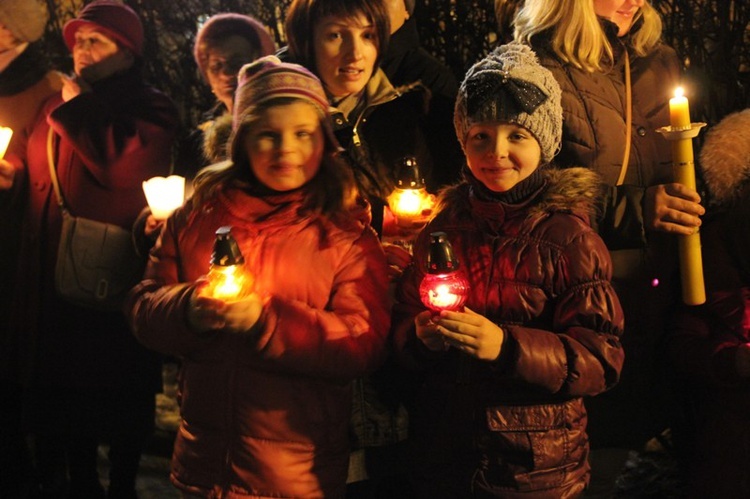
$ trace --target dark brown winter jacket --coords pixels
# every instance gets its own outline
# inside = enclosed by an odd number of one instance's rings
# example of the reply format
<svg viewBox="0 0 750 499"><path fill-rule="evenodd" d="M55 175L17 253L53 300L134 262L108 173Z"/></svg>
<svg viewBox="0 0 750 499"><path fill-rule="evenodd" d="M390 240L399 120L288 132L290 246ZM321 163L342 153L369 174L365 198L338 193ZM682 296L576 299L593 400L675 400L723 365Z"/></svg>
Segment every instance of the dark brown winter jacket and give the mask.
<svg viewBox="0 0 750 499"><path fill-rule="evenodd" d="M470 183L460 184L445 195L446 206L425 228L415 244L415 264L407 269L398 291L393 323L395 347L403 363L419 372L422 381L410 412L412 436L417 449L414 471L420 497L469 497L481 490L487 496L573 497L584 489L588 476L586 418L582 397L599 394L617 384L624 358L619 339L623 325L623 313L610 282L611 262L603 242L589 226L587 213L598 193L597 176L582 168L543 171L544 181L531 198L517 205L479 199ZM446 232L471 286L466 306L500 326L506 334L500 355L494 362L479 361L454 349L438 353L427 350L415 335L414 316L425 310L417 292L424 273L419 262L425 262L428 236L433 231Z"/></svg>
<svg viewBox="0 0 750 499"><path fill-rule="evenodd" d="M600 174L607 188L600 202L601 214L592 220L610 252L613 268L613 283L626 314L627 329L623 339L628 358L620 385L610 392L588 402L591 415L590 435L593 447L638 446L659 433L667 426L666 386L659 349L671 308L679 298L678 264L676 238L671 234L646 230L644 222L644 201L647 187L672 181L670 144L655 130L669 124L668 101L679 84L681 75L680 62L672 48L661 44L646 56L636 56L628 46L628 37L617 38L617 25L602 19L602 25L614 50L614 62L604 62L604 71L591 72L563 63L551 50L541 35L532 43L542 65L551 70L562 90L563 124L563 147L554 162L560 167L583 166ZM631 146L626 176L622 185L616 185L624 155L626 124L625 49L630 50L632 97Z"/></svg>

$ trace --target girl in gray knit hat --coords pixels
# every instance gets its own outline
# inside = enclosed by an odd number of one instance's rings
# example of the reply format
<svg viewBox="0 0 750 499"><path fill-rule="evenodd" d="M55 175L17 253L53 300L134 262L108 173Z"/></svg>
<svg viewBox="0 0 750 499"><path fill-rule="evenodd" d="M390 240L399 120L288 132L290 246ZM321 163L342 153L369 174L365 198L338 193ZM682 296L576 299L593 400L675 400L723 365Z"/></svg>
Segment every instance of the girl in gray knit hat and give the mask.
<svg viewBox="0 0 750 499"><path fill-rule="evenodd" d="M560 170L548 167L561 143L562 115L560 89L550 72L539 65L534 53L524 45L512 44L500 47L470 68L459 90L454 125L467 161L462 182L442 192L436 214L416 240L414 262L406 271L398 289L393 321L396 348L402 361L423 374L410 414L415 457L410 473L418 498L497 497L577 497L585 490L589 473L584 396L596 395L616 385L624 358L619 339L623 326L623 313L610 281L612 267L605 245L588 223L600 185L597 175L583 168ZM424 266L435 232L442 232L453 247L455 257L470 286L464 308L457 310L428 309L420 299L420 284L427 272Z"/></svg>

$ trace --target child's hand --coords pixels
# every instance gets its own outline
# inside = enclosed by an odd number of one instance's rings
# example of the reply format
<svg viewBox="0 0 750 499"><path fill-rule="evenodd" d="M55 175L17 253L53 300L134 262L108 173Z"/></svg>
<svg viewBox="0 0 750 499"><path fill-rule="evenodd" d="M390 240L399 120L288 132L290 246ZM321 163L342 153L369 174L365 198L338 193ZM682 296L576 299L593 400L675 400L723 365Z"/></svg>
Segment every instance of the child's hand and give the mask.
<svg viewBox="0 0 750 499"><path fill-rule="evenodd" d="M448 349L448 346L444 340L442 335L438 332L437 324L433 321L434 311L423 311L415 317L416 335L430 351L444 351Z"/></svg>
<svg viewBox="0 0 750 499"><path fill-rule="evenodd" d="M236 301L226 302L222 311L225 322L224 329L229 332L242 334L250 331L257 323L263 311L263 301L258 293L252 293L248 296Z"/></svg>
<svg viewBox="0 0 750 499"><path fill-rule="evenodd" d="M412 256L407 250L400 246L393 244L383 244L384 250L389 268L389 279L393 281L399 278L402 274L404 270L412 261Z"/></svg>
<svg viewBox="0 0 750 499"><path fill-rule="evenodd" d="M500 354L504 337L504 330L485 317L465 307L464 312L458 312L442 311L436 322L438 331L443 337L447 344L456 348L480 360L494 361Z"/></svg>
<svg viewBox="0 0 750 499"><path fill-rule="evenodd" d="M188 314L188 320L192 328L199 332L206 332L212 330L221 330L233 333L247 333L258 321L263 309L263 301L257 292L239 300L229 302L207 296L201 295L202 289L207 285L207 281L200 279L191 296Z"/></svg>
<svg viewBox="0 0 750 499"><path fill-rule="evenodd" d="M13 184L14 180L15 173L15 169L13 165L4 159L0 159L0 190L7 190L11 188Z"/></svg>
<svg viewBox="0 0 750 499"><path fill-rule="evenodd" d="M225 302L201 294L203 289L208 285L208 281L204 279L198 279L190 297L190 301L188 311L188 322L192 329L200 333L206 332L212 330L222 329L225 325L225 321L220 311Z"/></svg>

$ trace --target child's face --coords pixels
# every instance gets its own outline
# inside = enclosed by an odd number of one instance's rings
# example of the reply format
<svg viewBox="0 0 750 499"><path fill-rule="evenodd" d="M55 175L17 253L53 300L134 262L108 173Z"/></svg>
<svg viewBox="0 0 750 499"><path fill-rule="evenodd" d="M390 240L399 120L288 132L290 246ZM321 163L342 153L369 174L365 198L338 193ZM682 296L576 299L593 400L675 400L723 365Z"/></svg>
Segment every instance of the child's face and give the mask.
<svg viewBox="0 0 750 499"><path fill-rule="evenodd" d="M489 189L495 192L506 192L533 173L538 168L541 158L541 148L535 137L525 128L515 124L492 122L483 122L472 125L468 132L465 147L468 165L473 175Z"/></svg>
<svg viewBox="0 0 750 499"><path fill-rule="evenodd" d="M334 16L323 17L313 30L314 51L316 70L326 89L333 97L340 98L362 91L373 74L379 46L376 27L362 14L353 18Z"/></svg>
<svg viewBox="0 0 750 499"><path fill-rule="evenodd" d="M319 169L324 152L324 136L319 116L312 105L304 102L294 102L288 104L272 106L262 111L260 117L250 128L244 138L244 147L253 173L257 179L272 190L283 192L300 188L313 178Z"/></svg>

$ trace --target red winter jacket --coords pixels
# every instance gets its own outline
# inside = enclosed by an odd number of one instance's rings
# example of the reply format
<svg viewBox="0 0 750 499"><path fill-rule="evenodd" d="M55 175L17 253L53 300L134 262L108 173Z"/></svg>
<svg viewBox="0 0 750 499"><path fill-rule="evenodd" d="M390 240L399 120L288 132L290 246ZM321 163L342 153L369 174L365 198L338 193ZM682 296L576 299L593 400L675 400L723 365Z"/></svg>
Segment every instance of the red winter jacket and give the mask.
<svg viewBox="0 0 750 499"><path fill-rule="evenodd" d="M133 290L128 307L136 336L147 346L182 358L181 389L182 422L174 449L171 479L177 487L189 493L209 497L344 497L348 460L348 425L351 413L351 380L375 369L383 359L390 320L385 256L373 230L350 218L335 222L325 217L298 215L299 197L255 198L236 188L228 188L199 208L185 208L170 219L153 253L143 282ZM260 324L245 336L218 331L197 335L186 323L186 311L194 281L208 271L215 230L230 225L246 261L246 269L255 276L256 290L268 297Z"/></svg>
<svg viewBox="0 0 750 499"><path fill-rule="evenodd" d="M155 392L161 385L158 359L135 341L122 314L118 311L95 311L71 305L57 297L54 289L55 265L61 230L62 216L51 182L48 163L47 138L50 127L55 131L54 155L57 174L66 204L73 215L118 225L129 230L146 204L141 182L151 177L169 175L172 147L179 119L177 110L169 97L143 82L137 67L94 83L91 90L65 102L59 92L45 102L24 147L18 147L22 157L12 157L18 168L16 182L28 181L28 200L26 205L19 264L19 288L14 312L23 350L19 356L24 379L32 377L41 385L80 387L144 386Z"/></svg>

